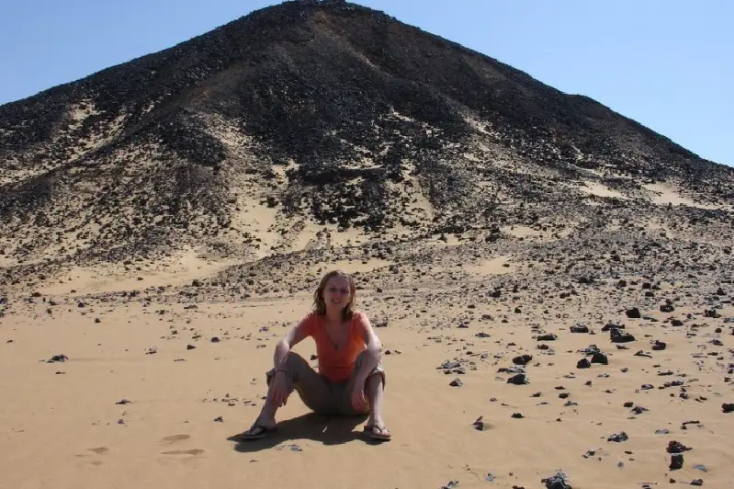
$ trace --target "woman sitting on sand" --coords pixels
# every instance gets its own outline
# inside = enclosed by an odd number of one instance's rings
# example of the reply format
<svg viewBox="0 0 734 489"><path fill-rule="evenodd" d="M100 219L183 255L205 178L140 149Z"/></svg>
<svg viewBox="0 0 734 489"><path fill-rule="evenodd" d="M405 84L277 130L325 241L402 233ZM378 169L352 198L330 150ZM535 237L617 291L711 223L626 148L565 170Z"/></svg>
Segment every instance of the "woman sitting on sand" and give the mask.
<svg viewBox="0 0 734 489"><path fill-rule="evenodd" d="M319 414L370 415L364 428L365 432L374 439L388 441L390 436L382 417L383 392L385 384L385 372L380 362L382 345L365 313L354 311L356 292L355 282L351 275L338 270L327 273L322 279L314 295L315 310L310 313L277 344L274 356L274 368L267 372L268 393L262 410L253 426L239 436L244 440L261 439L277 429L275 414L277 409L286 404L288 398L295 388L306 407ZM319 372L314 371L304 358L290 350L309 335L313 338L316 344Z"/></svg>

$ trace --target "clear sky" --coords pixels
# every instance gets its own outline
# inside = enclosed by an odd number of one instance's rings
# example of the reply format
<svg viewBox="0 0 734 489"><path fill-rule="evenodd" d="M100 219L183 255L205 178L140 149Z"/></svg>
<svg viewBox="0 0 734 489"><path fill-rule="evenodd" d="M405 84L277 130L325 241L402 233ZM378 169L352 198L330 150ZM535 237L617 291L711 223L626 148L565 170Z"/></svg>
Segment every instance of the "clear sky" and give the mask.
<svg viewBox="0 0 734 489"><path fill-rule="evenodd" d="M734 167L734 6L734 0L355 0L359 4L381 10L405 22L491 56L565 92L586 95L660 133L705 158ZM56 85L73 81L110 66L175 45L260 8L281 2L277 0L9 0L0 2L0 104L24 98Z"/></svg>

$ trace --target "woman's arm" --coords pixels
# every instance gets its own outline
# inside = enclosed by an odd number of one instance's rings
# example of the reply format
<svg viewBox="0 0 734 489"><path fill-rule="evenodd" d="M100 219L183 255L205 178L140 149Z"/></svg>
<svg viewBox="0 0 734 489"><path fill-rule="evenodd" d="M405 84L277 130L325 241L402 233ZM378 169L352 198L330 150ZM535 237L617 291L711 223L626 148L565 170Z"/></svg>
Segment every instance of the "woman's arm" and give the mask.
<svg viewBox="0 0 734 489"><path fill-rule="evenodd" d="M308 336L310 335L310 330L309 317L303 319L300 323L289 331L282 340L277 343L274 355L274 364L276 371L281 368L285 368L285 362L292 348Z"/></svg>
<svg viewBox="0 0 734 489"><path fill-rule="evenodd" d="M360 386L372 370L377 367L381 359L383 347L381 341L375 332L369 320L365 314L362 314L360 320L360 327L362 331L362 335L366 346L367 355L365 355L360 370L357 375Z"/></svg>

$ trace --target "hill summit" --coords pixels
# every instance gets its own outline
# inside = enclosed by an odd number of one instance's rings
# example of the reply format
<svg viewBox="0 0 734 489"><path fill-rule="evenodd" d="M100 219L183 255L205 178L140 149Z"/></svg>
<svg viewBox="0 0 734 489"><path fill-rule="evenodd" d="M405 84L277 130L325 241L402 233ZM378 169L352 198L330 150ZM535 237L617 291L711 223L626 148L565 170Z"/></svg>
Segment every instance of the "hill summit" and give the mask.
<svg viewBox="0 0 734 489"><path fill-rule="evenodd" d="M702 159L675 143L587 97L565 94L506 64L362 6L334 1L291 1L257 11L191 40L0 107L0 257L10 276L43 263L61 265L161 256L190 245L222 256L258 257L326 247L341 233L361 242L422 239L452 233L488 243L501 238L506 227L521 226L558 237L578 226L605 226L614 216L649 215L669 209L672 194L696 222L731 218L726 206L734 200L734 170Z"/></svg>

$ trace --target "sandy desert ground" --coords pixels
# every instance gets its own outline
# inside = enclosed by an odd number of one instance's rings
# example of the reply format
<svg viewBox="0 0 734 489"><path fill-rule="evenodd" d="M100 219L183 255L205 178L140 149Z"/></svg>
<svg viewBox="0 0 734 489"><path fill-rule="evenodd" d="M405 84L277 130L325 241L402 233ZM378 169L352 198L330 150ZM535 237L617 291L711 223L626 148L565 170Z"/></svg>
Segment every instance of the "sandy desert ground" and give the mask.
<svg viewBox="0 0 734 489"><path fill-rule="evenodd" d="M193 488L205 487L432 488L556 488L541 481L562 471L573 488L659 487L702 481L705 487L731 488L734 425L723 405L734 402L732 383L733 287L726 254L702 250L696 274L663 267L654 272L586 283L547 273L554 261L586 252L576 236L553 241L509 236L506 244L480 253L468 243L434 242L430 261L419 263L406 261L338 258L311 266L301 288L292 294L262 293L232 300L205 293L195 297L175 293L196 278L207 280L234 264L209 261L189 253L152 271L112 275L109 271L73 270L39 291L10 291L0 325L0 388L4 405L0 412L0 487L9 489L118 487ZM358 273L360 307L370 315L384 344L387 376L386 420L394 438L389 443L373 444L360 434L365 419L320 417L308 413L295 393L279 414L280 434L252 443L235 438L255 419L265 392L264 374L271 364L274 343L311 308L310 295L319 274L335 266ZM634 249L618 243L611 255L596 246L597 260L627 261ZM612 342L611 327L634 336L634 342ZM307 358L316 351L309 339L295 349ZM682 450L683 468L673 470L670 466L676 449ZM686 260L685 251L671 251Z"/></svg>

